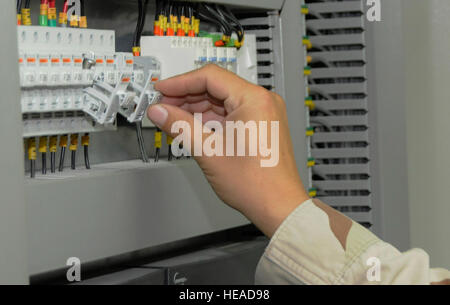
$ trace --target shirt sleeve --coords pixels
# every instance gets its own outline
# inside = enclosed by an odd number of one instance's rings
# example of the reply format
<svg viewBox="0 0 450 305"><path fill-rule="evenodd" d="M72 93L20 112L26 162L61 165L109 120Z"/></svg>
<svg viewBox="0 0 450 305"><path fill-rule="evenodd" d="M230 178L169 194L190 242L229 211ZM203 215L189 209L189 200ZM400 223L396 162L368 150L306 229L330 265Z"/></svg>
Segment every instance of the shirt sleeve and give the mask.
<svg viewBox="0 0 450 305"><path fill-rule="evenodd" d="M256 273L256 284L263 284L419 284L449 284L450 271L442 269L430 269L429 257L423 250L415 249L402 253L391 245L382 241L368 230L315 198L303 203L293 212L288 217L277 230L259 262Z"/></svg>

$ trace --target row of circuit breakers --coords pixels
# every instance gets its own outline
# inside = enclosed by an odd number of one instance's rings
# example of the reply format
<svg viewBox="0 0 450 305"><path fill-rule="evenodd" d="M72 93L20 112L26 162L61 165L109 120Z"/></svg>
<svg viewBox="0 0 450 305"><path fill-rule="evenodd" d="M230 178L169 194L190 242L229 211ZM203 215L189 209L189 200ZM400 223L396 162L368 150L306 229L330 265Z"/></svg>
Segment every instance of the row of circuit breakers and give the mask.
<svg viewBox="0 0 450 305"><path fill-rule="evenodd" d="M238 50L233 47L215 47L211 37L148 36L141 39L141 56L135 56L131 53L115 52L115 31L72 28L59 28L28 26L18 26L19 69L20 73L21 101L23 120L23 137L29 140L35 137L84 134L117 129L116 119L118 113L132 123L142 123L144 127L154 127L146 117L146 111L150 104L158 102L160 94L154 90L154 84L159 80L194 70L211 63L216 64L237 74L253 83L257 83L256 36L248 35L245 46Z"/></svg>

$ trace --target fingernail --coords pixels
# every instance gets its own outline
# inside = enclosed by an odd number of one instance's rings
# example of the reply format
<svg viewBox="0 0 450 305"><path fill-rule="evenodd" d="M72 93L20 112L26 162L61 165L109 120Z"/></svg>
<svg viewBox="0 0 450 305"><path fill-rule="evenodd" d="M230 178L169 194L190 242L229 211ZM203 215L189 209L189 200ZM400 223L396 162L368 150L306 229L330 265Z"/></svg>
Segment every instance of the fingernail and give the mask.
<svg viewBox="0 0 450 305"><path fill-rule="evenodd" d="M159 105L154 105L149 108L148 112L148 116L151 121L156 125L159 127L163 127L166 121L168 116L168 112L167 111L163 106Z"/></svg>

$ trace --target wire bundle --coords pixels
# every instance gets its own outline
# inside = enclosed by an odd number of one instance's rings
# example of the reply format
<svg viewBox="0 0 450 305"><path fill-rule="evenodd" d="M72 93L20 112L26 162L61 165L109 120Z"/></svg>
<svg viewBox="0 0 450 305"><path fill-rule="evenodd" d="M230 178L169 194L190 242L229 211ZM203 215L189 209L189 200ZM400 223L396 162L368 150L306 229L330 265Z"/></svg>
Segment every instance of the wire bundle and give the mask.
<svg viewBox="0 0 450 305"><path fill-rule="evenodd" d="M217 26L223 34L222 39L216 42L217 47L227 46L230 42L232 33L236 33L237 39L234 43L235 47L240 48L244 41L244 30L238 19L234 15L228 8L222 5L202 3L195 4L188 2L182 2L176 1L165 0L161 1L157 1L157 5L155 17L154 36L190 36L194 37L199 35L199 30L200 18Z"/></svg>
<svg viewBox="0 0 450 305"><path fill-rule="evenodd" d="M138 17L135 31L133 36L132 49L134 56L140 56L140 42L142 34L144 29L146 18L147 9L149 0L138 0ZM147 163L149 162L147 152L146 154L145 142L143 137L142 128L142 123L137 121L136 126L136 132L138 144L139 151L143 162Z"/></svg>
<svg viewBox="0 0 450 305"><path fill-rule="evenodd" d="M31 17L30 4L31 0L26 0L24 7L20 9L21 13L21 24L27 26L33 25L32 24ZM21 8L22 4L22 1L18 1L21 3L18 3L18 7L20 6Z"/></svg>

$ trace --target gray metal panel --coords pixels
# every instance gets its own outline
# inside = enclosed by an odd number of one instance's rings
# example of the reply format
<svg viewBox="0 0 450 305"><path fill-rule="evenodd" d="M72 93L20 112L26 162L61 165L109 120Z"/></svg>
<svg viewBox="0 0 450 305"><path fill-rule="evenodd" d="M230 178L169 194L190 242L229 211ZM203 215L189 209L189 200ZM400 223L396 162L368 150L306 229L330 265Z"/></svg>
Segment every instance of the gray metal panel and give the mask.
<svg viewBox="0 0 450 305"><path fill-rule="evenodd" d="M335 181L315 181L314 184L317 188L321 189L334 190L366 190L370 189L370 185L369 181L363 180L351 180L347 181L337 180Z"/></svg>
<svg viewBox="0 0 450 305"><path fill-rule="evenodd" d="M367 142L368 140L368 136L367 132L324 132L322 133L315 133L313 137L313 141L316 142L345 142L360 141Z"/></svg>
<svg viewBox="0 0 450 305"><path fill-rule="evenodd" d="M322 78L330 78L351 77L365 77L366 75L366 71L364 67L337 68L333 67L328 67L326 68L316 68L312 69L312 71L311 78L315 79Z"/></svg>
<svg viewBox="0 0 450 305"><path fill-rule="evenodd" d="M166 269L167 275L166 283L170 285L184 284L185 285L221 285L225 284L242 285L253 285L257 265L269 241L265 238L259 238L255 240L240 242L198 251L156 262L142 266L148 268L161 268Z"/></svg>
<svg viewBox="0 0 450 305"><path fill-rule="evenodd" d="M367 92L367 89L366 82L361 82L359 83L352 83L330 84L317 84L311 85L311 91L314 92L330 95L330 94L334 94L357 93L363 93Z"/></svg>
<svg viewBox="0 0 450 305"><path fill-rule="evenodd" d="M359 17L340 18L330 19L312 19L308 21L308 28L310 28L317 31L318 30L341 29L345 29L359 27L359 28L363 26L363 16Z"/></svg>
<svg viewBox="0 0 450 305"><path fill-rule="evenodd" d="M329 2L313 3L308 4L311 14L330 13L348 12L359 11L363 11L363 5L361 1L341 1L337 2L327 1Z"/></svg>
<svg viewBox="0 0 450 305"><path fill-rule="evenodd" d="M343 197L343 196L338 197L328 196L322 196L320 199L325 202L332 206L366 206L370 207L371 205L371 196L347 196Z"/></svg>
<svg viewBox="0 0 450 305"><path fill-rule="evenodd" d="M312 170L313 186L317 188L318 196L328 204L333 205L356 221L367 223L370 227L374 225L373 211L368 206L371 202L368 197L374 190L371 174L370 151L372 145L369 134L372 126L369 122L367 97L368 89L365 48L366 40L364 27L365 18L363 0L353 1L326 1L322 3L309 3L310 11L317 19L311 18L306 20L307 27L311 34L310 39L313 45L312 60L312 68L309 85L312 98L316 104L318 112L311 112L311 124L317 128L312 138L311 156L318 159ZM355 214L353 207L365 207ZM327 67L314 66L320 61ZM373 207L379 212L379 205ZM376 228L381 222L377 221Z"/></svg>
<svg viewBox="0 0 450 305"><path fill-rule="evenodd" d="M313 62L319 60L323 60L328 62L345 61L354 61L356 60L365 61L366 59L365 53L360 51L325 51L323 52L312 52L308 54L312 56Z"/></svg>
<svg viewBox="0 0 450 305"><path fill-rule="evenodd" d="M343 34L339 35L327 35L315 36L311 36L310 39L314 47L315 46L332 46L348 44L353 45L364 45L365 41L363 36L359 34Z"/></svg>
<svg viewBox="0 0 450 305"><path fill-rule="evenodd" d="M369 84L368 88L369 98L369 123L373 126L370 137L371 145L371 171L374 190L372 191L373 200L379 207L373 211L375 223L379 223L379 228L375 227L377 233L384 239L404 251L410 248L408 190L406 130L406 101L404 82L404 75L405 67L404 62L405 52L409 51L403 47L401 38L405 33L403 16L411 4L409 0L402 1L385 1L381 6L382 22L367 22L366 27L368 67ZM418 34L411 30L411 40ZM415 14L412 22L415 22Z"/></svg>
<svg viewBox="0 0 450 305"><path fill-rule="evenodd" d="M305 27L299 15L301 7L300 1L285 1L281 15L282 41L282 50L284 67L285 91L285 99L287 103L288 116L290 128L290 134L295 135L293 138L293 145L298 169L305 186L308 179L308 172L306 162L308 155L306 144L307 142L305 132L307 122L306 119L306 109L304 106L303 99L305 95L305 78L303 74L303 69L306 64L305 61L303 47L299 35Z"/></svg>
<svg viewBox="0 0 450 305"><path fill-rule="evenodd" d="M0 190L2 197L0 208L0 241L1 245L0 258L0 284L28 284L28 279L26 243L26 216L23 189L23 175L24 167L22 159L23 151L21 115L20 116L18 59L16 22L15 17L15 3L11 1L2 1L0 5L0 24L2 45L0 49L0 61L1 65L0 74L1 81L0 86L1 91L0 108L0 114L2 125L0 133L0 140L3 144L0 162Z"/></svg>
<svg viewBox="0 0 450 305"><path fill-rule="evenodd" d="M236 211L224 205L215 195L195 162L190 160L171 163L165 162L144 164L140 161L131 161L97 165L91 171L81 170L61 174L53 179L27 179L25 186L29 215L29 259L30 273L34 274L63 267L68 257L78 256L83 263L115 255L234 227L249 223L246 219Z"/></svg>
<svg viewBox="0 0 450 305"><path fill-rule="evenodd" d="M284 96L284 85L283 70L281 33L280 19L278 11L269 11L265 17L249 17L240 20L247 33L254 33L259 38L265 38L262 40L257 40L258 59L258 73L259 75L258 84L263 86L283 96ZM252 30L255 26L259 26L261 29ZM270 64L266 65L268 61ZM260 62L266 62L263 64Z"/></svg>
<svg viewBox="0 0 450 305"><path fill-rule="evenodd" d="M329 110L334 110L363 109L367 109L367 99L355 99L353 100L321 100L315 101L316 106Z"/></svg>
<svg viewBox="0 0 450 305"><path fill-rule="evenodd" d="M313 147L312 151L312 155L314 155L316 159L323 158L367 158L369 157L369 153L367 149L365 148L343 148L329 149L331 148L325 149L314 149Z"/></svg>
<svg viewBox="0 0 450 305"><path fill-rule="evenodd" d="M356 116L357 115L353 116L334 116L326 117L326 123L330 126L343 126L362 125L367 125L368 121L367 119L368 119L366 115ZM319 116L317 119L315 118L316 121L319 121Z"/></svg>
<svg viewBox="0 0 450 305"><path fill-rule="evenodd" d="M369 170L369 166L366 164L360 165L350 164L352 165L340 164L333 164L331 165L317 165L314 167L314 171L321 175L334 174L354 174L367 173ZM321 180L316 182L321 183Z"/></svg>

